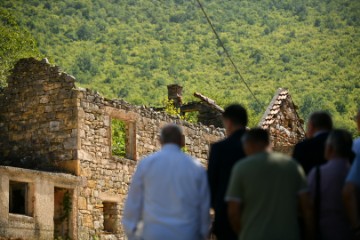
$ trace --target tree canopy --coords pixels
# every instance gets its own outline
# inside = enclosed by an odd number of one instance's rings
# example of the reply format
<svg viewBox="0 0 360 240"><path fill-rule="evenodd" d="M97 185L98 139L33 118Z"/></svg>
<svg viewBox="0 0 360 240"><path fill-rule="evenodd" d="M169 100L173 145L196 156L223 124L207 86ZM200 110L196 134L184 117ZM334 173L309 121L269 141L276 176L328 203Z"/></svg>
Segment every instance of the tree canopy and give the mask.
<svg viewBox="0 0 360 240"><path fill-rule="evenodd" d="M1 35L0 40L0 88L6 84L6 77L13 66L14 63L21 58L33 56L34 57L39 57L40 55L36 45L35 41L29 32L23 28L19 26L15 18L11 15L9 11L4 8L0 7L0 31Z"/></svg>
<svg viewBox="0 0 360 240"><path fill-rule="evenodd" d="M21 27L26 29L23 36L11 38L28 42L17 46L34 46L28 31L35 37L42 55L49 56L50 61L60 66L67 72L75 76L81 86L92 88L109 97L124 98L132 103L156 106L161 105L165 95L167 84L178 83L184 86L185 100L190 102L193 92L199 91L215 100L222 106L232 102L239 102L247 106L250 112L252 125L256 125L278 87L289 88L295 102L299 107L300 115L306 120L312 111L321 109L329 111L334 117L337 126L347 128L356 133L355 126L352 119L360 102L360 0L228 0L224 1L202 0L203 4L223 41L250 87L260 101L259 105L247 90L225 55L195 1L175 0L65 0L58 1L44 0L3 0L1 5ZM13 27L2 20L1 26L13 32ZM0 57L4 55L4 50L0 48ZM6 57L12 54L5 49Z"/></svg>

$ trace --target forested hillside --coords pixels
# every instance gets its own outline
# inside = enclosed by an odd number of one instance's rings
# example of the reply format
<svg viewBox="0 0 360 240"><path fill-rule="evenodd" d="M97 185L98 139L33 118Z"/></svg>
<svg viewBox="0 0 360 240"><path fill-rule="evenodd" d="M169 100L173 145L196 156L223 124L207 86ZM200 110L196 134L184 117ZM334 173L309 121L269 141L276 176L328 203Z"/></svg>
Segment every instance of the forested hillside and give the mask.
<svg viewBox="0 0 360 240"><path fill-rule="evenodd" d="M2 10L10 13L20 26L30 32L37 42L41 54L49 57L50 61L60 66L67 72L75 76L81 86L95 89L109 97L124 98L133 103L160 106L166 94L166 85L176 82L184 86L185 92L185 100L190 100L193 92L198 91L216 100L222 105L232 102L242 102L251 109L252 124L258 121L278 87L288 88L300 110L300 114L306 119L310 112L319 109L328 110L334 115L337 125L348 128L355 132L355 125L351 119L360 103L360 0L203 0L203 4L226 46L243 75L261 103L257 104L237 75L219 45L196 2L191 0L2 0L0 4Z"/></svg>
<svg viewBox="0 0 360 240"><path fill-rule="evenodd" d="M18 24L14 16L10 12L5 9L0 7L0 87L3 86L6 81L9 71L13 66L16 60L27 57L40 57L41 55L37 47L36 42L28 31L27 31L22 27L18 26Z"/></svg>

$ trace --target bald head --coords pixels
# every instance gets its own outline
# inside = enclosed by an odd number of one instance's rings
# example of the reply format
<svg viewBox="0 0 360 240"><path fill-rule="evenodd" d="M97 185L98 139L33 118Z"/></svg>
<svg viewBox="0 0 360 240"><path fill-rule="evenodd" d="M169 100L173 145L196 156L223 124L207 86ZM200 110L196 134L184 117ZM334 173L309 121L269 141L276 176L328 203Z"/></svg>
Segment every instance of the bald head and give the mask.
<svg viewBox="0 0 360 240"><path fill-rule="evenodd" d="M333 126L332 118L331 118L330 114L324 111L319 111L311 114L308 122L307 131L307 137L311 138L315 136L316 133L321 131L325 131L327 132L332 130Z"/></svg>
<svg viewBox="0 0 360 240"><path fill-rule="evenodd" d="M325 157L329 160L336 157L352 159L354 156L354 154L352 150L352 136L348 131L340 129L334 129L329 135L327 139L326 146Z"/></svg>
<svg viewBox="0 0 360 240"><path fill-rule="evenodd" d="M183 132L181 127L175 124L169 124L162 128L161 132L160 139L162 145L169 144L175 144L179 146L179 147L183 147L184 145L183 136Z"/></svg>

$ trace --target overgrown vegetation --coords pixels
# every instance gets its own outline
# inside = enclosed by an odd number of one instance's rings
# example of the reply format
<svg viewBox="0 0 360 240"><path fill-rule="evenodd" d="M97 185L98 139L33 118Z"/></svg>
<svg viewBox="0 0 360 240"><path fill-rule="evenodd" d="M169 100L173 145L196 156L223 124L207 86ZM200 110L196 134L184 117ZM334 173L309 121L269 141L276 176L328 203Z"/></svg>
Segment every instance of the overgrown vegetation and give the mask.
<svg viewBox="0 0 360 240"><path fill-rule="evenodd" d="M225 1L203 0L206 9L227 48L238 65L243 75L261 103L257 104L233 70L205 20L195 1L175 0L64 0L60 1L42 0L1 0L2 11L8 11L21 27L25 28L36 38L41 53L68 72L77 77L80 85L98 90L106 96L123 98L135 104L160 106L165 95L167 84L178 83L184 86L185 94L185 101L191 101L193 91L199 91L215 100L222 106L232 102L241 102L250 109L252 126L257 123L277 88L282 87L289 88L294 100L299 107L300 115L306 120L310 112L320 109L324 109L332 113L337 126L347 128L355 133L355 125L351 119L360 103L360 0L231 0ZM13 26L2 23L6 30L12 32ZM5 49L0 49L1 57Z"/></svg>
<svg viewBox="0 0 360 240"><path fill-rule="evenodd" d="M181 118L181 113L180 109L175 107L174 102L175 101L171 100L165 99L164 101L163 99L164 112L172 116L177 116Z"/></svg>
<svg viewBox="0 0 360 240"><path fill-rule="evenodd" d="M58 221L66 226L69 226L70 216L71 218L72 204L71 194L70 190L66 190L63 196L62 203L62 215L60 216L59 217ZM71 240L70 235L70 231L69 227L65 227L65 231L59 232L55 231L55 240ZM60 234L61 236L56 236Z"/></svg>
<svg viewBox="0 0 360 240"><path fill-rule="evenodd" d="M164 106L164 112L172 116L174 116L178 117L182 120L184 120L191 123L196 123L197 121L197 117L198 113L196 112L190 112L183 114L181 113L180 109L175 106L173 100L168 100L167 98L163 100L163 102L162 106Z"/></svg>
<svg viewBox="0 0 360 240"><path fill-rule="evenodd" d="M63 210L63 215L61 217L61 221L69 221L71 210L72 212L72 205L71 196L69 190L68 190L64 193L63 202L63 207L62 212Z"/></svg>
<svg viewBox="0 0 360 240"><path fill-rule="evenodd" d="M126 124L122 121L118 119L112 119L112 127L111 125L112 133L112 155L114 156L121 157L125 157L126 155Z"/></svg>

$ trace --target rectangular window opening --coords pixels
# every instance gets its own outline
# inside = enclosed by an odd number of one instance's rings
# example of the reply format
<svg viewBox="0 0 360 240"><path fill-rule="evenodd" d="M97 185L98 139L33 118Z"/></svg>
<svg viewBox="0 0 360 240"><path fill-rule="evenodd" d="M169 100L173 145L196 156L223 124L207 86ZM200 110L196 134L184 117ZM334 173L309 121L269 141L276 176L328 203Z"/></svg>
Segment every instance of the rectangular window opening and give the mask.
<svg viewBox="0 0 360 240"><path fill-rule="evenodd" d="M127 142L126 135L126 124L124 121L117 119L112 119L112 154L113 156L122 157L126 157L126 146Z"/></svg>
<svg viewBox="0 0 360 240"><path fill-rule="evenodd" d="M25 215L31 216L31 208L29 204L29 184L25 182L10 181L9 184L9 213Z"/></svg>
<svg viewBox="0 0 360 240"><path fill-rule="evenodd" d="M104 231L108 233L117 233L121 230L119 228L120 226L120 219L119 221L120 211L118 205L116 202L103 202L103 216L104 220L103 224L104 228Z"/></svg>
<svg viewBox="0 0 360 240"><path fill-rule="evenodd" d="M135 123L131 122L124 121L116 118L111 118L111 148L112 156L134 160L136 159L136 144Z"/></svg>
<svg viewBox="0 0 360 240"><path fill-rule="evenodd" d="M73 227L72 229L73 222L72 217L73 191L69 189L55 187L54 190L54 239L69 239L72 234Z"/></svg>

